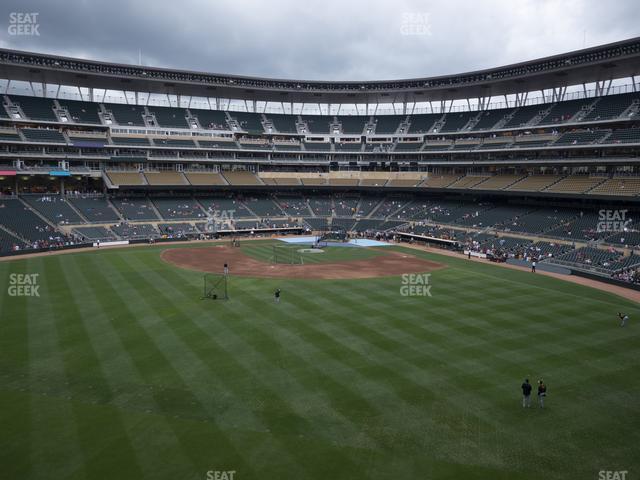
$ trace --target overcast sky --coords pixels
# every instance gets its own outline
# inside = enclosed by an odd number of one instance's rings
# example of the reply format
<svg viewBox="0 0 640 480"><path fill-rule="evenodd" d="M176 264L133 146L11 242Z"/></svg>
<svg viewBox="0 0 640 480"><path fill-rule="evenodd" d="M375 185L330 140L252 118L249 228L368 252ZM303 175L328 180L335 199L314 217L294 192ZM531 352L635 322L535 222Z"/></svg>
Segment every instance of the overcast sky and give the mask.
<svg viewBox="0 0 640 480"><path fill-rule="evenodd" d="M624 39L640 35L637 0L596 1L584 0L546 1L542 0L432 1L396 0L377 1L369 0L269 0L163 0L143 1L121 0L4 0L0 3L1 47L125 63L138 63L140 49L144 65L224 73L301 79L356 80L380 80L441 75L492 67ZM8 34L13 13L37 13L38 35L22 36Z"/></svg>

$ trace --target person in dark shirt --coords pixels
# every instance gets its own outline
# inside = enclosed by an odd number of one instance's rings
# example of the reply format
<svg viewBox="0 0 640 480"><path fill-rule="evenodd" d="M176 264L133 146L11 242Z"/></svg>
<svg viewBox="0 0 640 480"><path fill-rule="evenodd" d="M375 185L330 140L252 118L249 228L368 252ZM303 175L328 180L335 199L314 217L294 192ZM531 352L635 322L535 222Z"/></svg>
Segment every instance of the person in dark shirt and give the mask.
<svg viewBox="0 0 640 480"><path fill-rule="evenodd" d="M530 408L531 404L531 396L532 386L527 378L521 386L523 394L523 408Z"/></svg>
<svg viewBox="0 0 640 480"><path fill-rule="evenodd" d="M624 314L620 312L618 312L618 316L621 321L621 322L620 326L623 327L625 326L629 318L627 314Z"/></svg>
<svg viewBox="0 0 640 480"><path fill-rule="evenodd" d="M546 396L547 387L546 386L543 381L544 380L539 380L538 385L538 396L539 404L540 408L544 408L544 400Z"/></svg>
<svg viewBox="0 0 640 480"><path fill-rule="evenodd" d="M281 290L278 288L277 288L274 293L274 299L276 303L278 303L280 302L280 298Z"/></svg>

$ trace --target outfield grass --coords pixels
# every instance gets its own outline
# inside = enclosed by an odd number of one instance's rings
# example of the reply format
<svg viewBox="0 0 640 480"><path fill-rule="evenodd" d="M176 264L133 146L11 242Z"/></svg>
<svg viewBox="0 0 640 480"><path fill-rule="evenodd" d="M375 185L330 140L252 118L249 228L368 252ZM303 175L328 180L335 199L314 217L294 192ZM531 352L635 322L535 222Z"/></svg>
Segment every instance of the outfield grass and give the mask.
<svg viewBox="0 0 640 480"><path fill-rule="evenodd" d="M229 301L201 301L202 274L170 267L159 259L160 246L31 258L0 264L0 477L10 479L51 478L123 479L132 478L205 479L209 470L236 470L235 480L253 479L510 478L526 479L597 478L599 470L629 470L629 479L640 474L640 354L640 308L613 295L539 275L410 250L406 251L450 266L432 273L432 297L402 297L400 277L353 281L270 280L231 277ZM549 389L546 410L522 410L519 386L525 376L545 379ZM9 297L6 291L10 273L39 273L40 297ZM632 317L627 329L620 328L614 314L622 308ZM276 285L283 290L282 304L274 304L271 295Z"/></svg>

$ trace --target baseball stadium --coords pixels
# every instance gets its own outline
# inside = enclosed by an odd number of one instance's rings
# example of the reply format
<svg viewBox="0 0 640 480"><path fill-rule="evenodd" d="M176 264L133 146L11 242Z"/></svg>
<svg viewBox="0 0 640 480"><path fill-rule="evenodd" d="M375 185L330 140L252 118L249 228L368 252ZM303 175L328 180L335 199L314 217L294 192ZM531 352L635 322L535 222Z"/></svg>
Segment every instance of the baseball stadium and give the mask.
<svg viewBox="0 0 640 480"><path fill-rule="evenodd" d="M588 479L640 479L640 36L480 70L399 80L298 80L122 63L11 48L0 49L0 478L12 479Z"/></svg>

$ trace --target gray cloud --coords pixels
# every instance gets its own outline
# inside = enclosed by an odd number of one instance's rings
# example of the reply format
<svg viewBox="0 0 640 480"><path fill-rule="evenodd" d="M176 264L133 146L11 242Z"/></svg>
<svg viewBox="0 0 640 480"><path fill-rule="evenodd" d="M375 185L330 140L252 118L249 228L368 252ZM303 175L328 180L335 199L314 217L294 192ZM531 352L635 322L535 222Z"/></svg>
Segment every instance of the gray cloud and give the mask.
<svg viewBox="0 0 640 480"><path fill-rule="evenodd" d="M183 0L179 2L163 0L133 2L129 0L75 0L55 1L5 0L0 7L0 43L3 47L126 63L137 63L139 48L145 65L227 73L285 78L344 80L394 79L447 74L497 66L609 42L640 35L640 25L636 20L637 3L633 0L610 2L579 0L554 1L546 0L488 0L476 2L458 0L439 2L413 0L381 1L351 0L347 2L335 0L312 1L278 0L267 2L240 0ZM10 36L7 30L10 12L39 12L40 36ZM426 35L403 35L410 29L423 31Z"/></svg>

